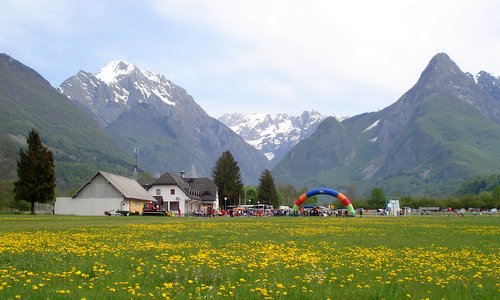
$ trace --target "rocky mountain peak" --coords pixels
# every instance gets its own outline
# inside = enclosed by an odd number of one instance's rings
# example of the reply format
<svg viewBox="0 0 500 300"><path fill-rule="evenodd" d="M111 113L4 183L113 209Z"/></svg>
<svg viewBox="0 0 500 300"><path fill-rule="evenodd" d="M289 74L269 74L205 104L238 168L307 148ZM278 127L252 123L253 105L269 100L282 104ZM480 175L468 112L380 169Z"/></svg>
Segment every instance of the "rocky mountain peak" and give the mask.
<svg viewBox="0 0 500 300"><path fill-rule="evenodd" d="M305 111L298 116L289 115L284 113L276 114L259 113L251 114L234 113L221 116L219 120L241 136L244 140L255 148L259 150L270 160L272 165L278 162L284 155L301 140L309 136L315 131L317 127L326 117L314 110L312 111Z"/></svg>
<svg viewBox="0 0 500 300"><path fill-rule="evenodd" d="M379 136L378 140L382 146L390 146L390 143L384 143L390 140L391 131L405 125L421 111L419 108L422 101L428 99L433 99L437 101L448 98L457 101L465 102L471 105L483 115L496 123L500 123L500 111L498 105L495 101L493 95L498 92L495 88L495 78L484 72L475 77L471 74L463 72L447 54L443 53L438 53L431 59L421 75L417 83L394 104L384 109L387 114L382 123L382 127L386 128L386 139Z"/></svg>
<svg viewBox="0 0 500 300"><path fill-rule="evenodd" d="M181 88L173 84L162 75L139 69L136 65L120 60L108 62L97 74L81 71L76 75L69 78L61 84L58 90L78 105L83 107L91 113L101 126L105 127L119 118L121 114L130 111L133 107L145 104L151 105L152 112L156 114L166 114L170 110L163 105L176 106L180 100L184 105L192 110L201 110L190 96Z"/></svg>
<svg viewBox="0 0 500 300"><path fill-rule="evenodd" d="M462 72L458 66L444 53L439 53L433 57L424 71L416 85L405 95L401 99L402 101L414 104L419 102L419 99L423 99L439 94L443 96L450 97L463 101L471 105L483 115L496 123L500 123L500 110L498 104L500 98L499 79L492 76L486 72L479 73L475 78L470 74Z"/></svg>
<svg viewBox="0 0 500 300"><path fill-rule="evenodd" d="M435 88L439 89L446 85L454 85L464 81L468 81L471 83L473 82L465 73L461 71L459 67L453 62L447 54L443 53L439 53L434 56L430 61L427 66L422 73L417 85L424 85L428 88Z"/></svg>
<svg viewBox="0 0 500 300"><path fill-rule="evenodd" d="M446 53L438 53L429 61L428 65L424 71L431 69L437 70L441 73L446 72L461 72L457 65L456 65Z"/></svg>

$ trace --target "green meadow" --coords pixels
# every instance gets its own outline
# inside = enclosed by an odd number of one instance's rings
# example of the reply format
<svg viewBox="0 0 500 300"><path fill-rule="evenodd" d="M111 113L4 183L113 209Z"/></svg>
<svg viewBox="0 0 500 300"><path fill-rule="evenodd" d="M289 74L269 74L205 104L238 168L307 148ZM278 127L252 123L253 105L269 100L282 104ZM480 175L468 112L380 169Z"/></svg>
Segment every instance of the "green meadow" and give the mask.
<svg viewBox="0 0 500 300"><path fill-rule="evenodd" d="M235 218L115 217L91 217L0 215L0 299L219 299L224 298L247 299L500 299L500 216L482 215L475 217L418 216L406 217L331 218L317 217Z"/></svg>

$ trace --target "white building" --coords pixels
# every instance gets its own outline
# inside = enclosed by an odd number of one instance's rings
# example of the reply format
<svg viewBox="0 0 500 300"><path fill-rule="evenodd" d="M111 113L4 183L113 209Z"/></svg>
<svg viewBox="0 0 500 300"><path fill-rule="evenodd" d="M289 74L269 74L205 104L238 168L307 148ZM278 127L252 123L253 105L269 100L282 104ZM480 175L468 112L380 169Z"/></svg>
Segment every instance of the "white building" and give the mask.
<svg viewBox="0 0 500 300"><path fill-rule="evenodd" d="M54 213L61 215L76 215L99 216L104 216L105 212L126 214L133 213L142 213L144 202L149 201L156 201L139 183L132 179L109 173L99 171L71 197L58 197L55 202Z"/></svg>
<svg viewBox="0 0 500 300"><path fill-rule="evenodd" d="M142 184L145 189L158 201L158 204L166 210L183 215L189 215L196 211L201 211L207 209L208 207L217 208L218 199L217 194L217 188L213 182L207 178L184 178L183 173L179 176L168 172L158 178Z"/></svg>

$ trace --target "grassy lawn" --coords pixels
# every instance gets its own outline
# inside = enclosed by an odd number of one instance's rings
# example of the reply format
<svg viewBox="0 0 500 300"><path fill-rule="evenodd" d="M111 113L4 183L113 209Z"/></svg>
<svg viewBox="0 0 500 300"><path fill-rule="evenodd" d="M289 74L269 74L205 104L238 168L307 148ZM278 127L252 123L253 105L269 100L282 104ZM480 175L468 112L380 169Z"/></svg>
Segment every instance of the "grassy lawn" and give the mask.
<svg viewBox="0 0 500 300"><path fill-rule="evenodd" d="M350 218L296 217L266 218L93 217L33 216L25 215L0 215L0 299L121 299L134 298L159 299L203 299L207 298L268 299L500 299L500 216L456 217L437 216Z"/></svg>

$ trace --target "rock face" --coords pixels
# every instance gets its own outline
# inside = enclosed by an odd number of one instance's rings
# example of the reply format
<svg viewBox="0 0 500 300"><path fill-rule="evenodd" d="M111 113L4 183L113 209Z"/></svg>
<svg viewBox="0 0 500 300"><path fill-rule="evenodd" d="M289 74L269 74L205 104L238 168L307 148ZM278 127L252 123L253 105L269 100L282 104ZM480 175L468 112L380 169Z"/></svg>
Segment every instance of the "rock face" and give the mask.
<svg viewBox="0 0 500 300"><path fill-rule="evenodd" d="M139 148L139 167L153 174L162 173L166 171L177 172L181 170L191 171L196 175L210 177L213 165L223 151L228 150L234 155L239 164L243 180L248 184L256 183L262 170L268 166L265 156L249 145L239 136L217 120L209 116L184 89L174 84L162 75L142 70L134 65L121 61L109 62L97 75L82 71L62 83L58 90L96 119L105 131L131 154L134 148Z"/></svg>
<svg viewBox="0 0 500 300"><path fill-rule="evenodd" d="M248 143L265 154L273 166L279 162L284 156L291 149L301 140L308 137L315 131L317 127L326 117L321 115L318 111L304 111L300 116L292 116L285 114L245 114L239 113L225 114L218 119L241 136Z"/></svg>
<svg viewBox="0 0 500 300"><path fill-rule="evenodd" d="M481 72L475 77L461 71L455 63L443 52L434 56L423 72L418 82L395 103L381 111L359 115L342 121L327 119L318 128L316 132L293 148L275 168L273 173L278 181L293 182L297 185L334 185L351 189L355 187L364 192L375 186L383 186L388 192L406 194L411 193L420 194L446 190L459 181L472 176L498 173L500 166L498 155L500 151L500 103L498 96L498 79L485 72Z"/></svg>

